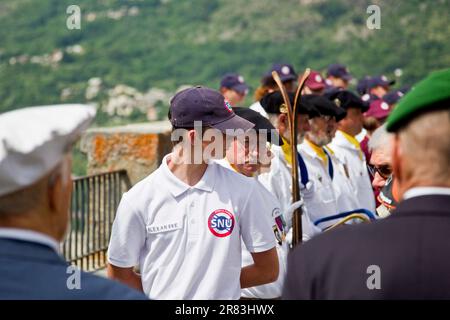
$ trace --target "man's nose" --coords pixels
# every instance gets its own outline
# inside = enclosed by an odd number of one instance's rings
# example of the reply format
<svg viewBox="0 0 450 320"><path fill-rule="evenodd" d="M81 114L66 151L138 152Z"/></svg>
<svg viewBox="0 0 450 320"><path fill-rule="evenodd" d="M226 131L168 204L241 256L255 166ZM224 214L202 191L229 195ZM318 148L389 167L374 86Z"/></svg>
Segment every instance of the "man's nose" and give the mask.
<svg viewBox="0 0 450 320"><path fill-rule="evenodd" d="M258 147L254 147L249 150L249 155L248 153L249 159L252 163L257 163L259 159L259 149Z"/></svg>
<svg viewBox="0 0 450 320"><path fill-rule="evenodd" d="M378 172L376 172L374 176L374 178L372 182L372 186L376 189L379 190L385 186L386 181L387 180L380 176Z"/></svg>

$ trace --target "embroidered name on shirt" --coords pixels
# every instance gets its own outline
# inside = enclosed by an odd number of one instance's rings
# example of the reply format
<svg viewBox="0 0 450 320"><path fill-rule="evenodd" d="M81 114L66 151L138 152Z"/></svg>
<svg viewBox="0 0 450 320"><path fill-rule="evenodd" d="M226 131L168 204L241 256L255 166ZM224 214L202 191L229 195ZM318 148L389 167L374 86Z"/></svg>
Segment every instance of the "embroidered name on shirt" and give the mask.
<svg viewBox="0 0 450 320"><path fill-rule="evenodd" d="M147 232L150 233L154 233L165 232L179 229L181 228L178 222L176 223L172 223L164 225L154 226L147 226Z"/></svg>

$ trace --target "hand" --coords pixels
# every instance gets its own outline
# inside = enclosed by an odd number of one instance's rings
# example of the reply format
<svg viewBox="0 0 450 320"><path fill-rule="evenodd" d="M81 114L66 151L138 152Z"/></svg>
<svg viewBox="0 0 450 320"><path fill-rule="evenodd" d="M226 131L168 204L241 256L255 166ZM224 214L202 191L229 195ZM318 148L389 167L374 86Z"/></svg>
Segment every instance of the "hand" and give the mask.
<svg viewBox="0 0 450 320"><path fill-rule="evenodd" d="M288 207L284 216L285 216L287 226L287 230L291 229L292 227L292 223L293 213L298 209L304 205L304 203L303 199L298 200L300 201L295 202Z"/></svg>

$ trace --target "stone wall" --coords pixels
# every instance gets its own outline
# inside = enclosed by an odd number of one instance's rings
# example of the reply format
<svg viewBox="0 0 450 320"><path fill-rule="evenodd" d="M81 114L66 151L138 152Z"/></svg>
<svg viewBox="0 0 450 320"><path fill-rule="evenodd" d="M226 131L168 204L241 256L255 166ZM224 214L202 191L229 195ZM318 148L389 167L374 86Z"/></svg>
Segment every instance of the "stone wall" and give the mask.
<svg viewBox="0 0 450 320"><path fill-rule="evenodd" d="M123 169L127 170L127 172L133 185L137 182L144 178L158 167L165 155L170 152L172 147L170 139L170 132L171 126L168 121L160 121L148 123L128 125L119 127L101 128L94 128L87 131L83 136L81 140L81 150L87 154L88 158L88 174L93 174Z"/></svg>

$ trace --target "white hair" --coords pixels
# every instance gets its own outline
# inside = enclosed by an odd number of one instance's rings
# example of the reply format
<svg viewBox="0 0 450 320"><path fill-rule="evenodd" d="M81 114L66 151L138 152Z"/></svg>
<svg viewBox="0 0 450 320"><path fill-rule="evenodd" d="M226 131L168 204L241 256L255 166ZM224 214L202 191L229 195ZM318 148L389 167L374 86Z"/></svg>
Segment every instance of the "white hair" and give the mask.
<svg viewBox="0 0 450 320"><path fill-rule="evenodd" d="M268 118L272 125L276 128L278 128L279 120L279 115L277 114L268 114Z"/></svg>
<svg viewBox="0 0 450 320"><path fill-rule="evenodd" d="M375 130L372 135L368 143L369 151L372 152L381 148L385 150L390 150L391 146L391 144L392 134L388 133L386 129L386 123Z"/></svg>

